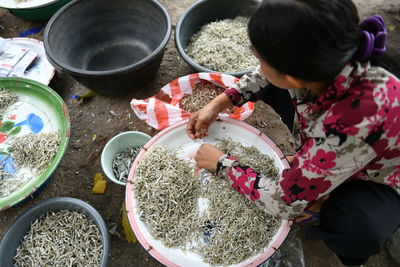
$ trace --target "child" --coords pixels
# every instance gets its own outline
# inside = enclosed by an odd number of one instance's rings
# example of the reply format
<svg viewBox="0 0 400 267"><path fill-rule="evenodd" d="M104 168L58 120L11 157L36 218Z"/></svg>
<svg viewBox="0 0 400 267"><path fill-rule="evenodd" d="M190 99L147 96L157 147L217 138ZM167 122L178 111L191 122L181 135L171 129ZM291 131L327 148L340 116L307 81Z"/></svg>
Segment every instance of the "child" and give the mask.
<svg viewBox="0 0 400 267"><path fill-rule="evenodd" d="M187 133L192 139L206 137L208 127L225 108L273 95L275 91L288 92L295 111L294 135L299 145L296 155L290 158L291 167L283 171L279 182L275 182L235 160L235 156L224 155L220 150L208 144L202 145L195 156L198 167L215 171L229 179L234 189L254 202L268 214L301 222L313 216L320 218L320 225L309 229L307 235L309 239L323 240L328 247L333 250L345 265L361 265L372 255L378 253L380 247L400 225L400 80L392 73L376 65L378 59L386 50L386 30L382 17L376 16L368 19L360 25L356 8L350 0L264 0L249 22L249 35L256 55L260 61L260 66L252 73L243 77L234 87L228 89L202 109L191 116L187 128ZM399 69L392 68L391 72L396 73ZM289 106L281 102L277 106Z"/></svg>

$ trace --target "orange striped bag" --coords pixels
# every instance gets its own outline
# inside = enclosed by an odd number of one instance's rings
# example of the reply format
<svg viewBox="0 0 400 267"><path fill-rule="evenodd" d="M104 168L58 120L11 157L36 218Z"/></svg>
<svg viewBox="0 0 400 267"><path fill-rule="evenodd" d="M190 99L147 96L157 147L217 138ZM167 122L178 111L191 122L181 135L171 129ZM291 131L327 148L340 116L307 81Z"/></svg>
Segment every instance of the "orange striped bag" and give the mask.
<svg viewBox="0 0 400 267"><path fill-rule="evenodd" d="M190 117L191 114L180 108L180 100L186 95L191 93L196 84L203 80L208 81L222 88L232 87L238 80L236 77L219 73L206 73L196 73L181 77L162 87L160 92L154 96L143 100L137 99L132 99L131 106L133 110L140 120L145 120L147 124L156 129L161 130L177 122L181 121ZM240 120L243 120L249 117L254 110L254 102L249 102L240 107L235 107L232 114L220 114L219 117L228 117Z"/></svg>

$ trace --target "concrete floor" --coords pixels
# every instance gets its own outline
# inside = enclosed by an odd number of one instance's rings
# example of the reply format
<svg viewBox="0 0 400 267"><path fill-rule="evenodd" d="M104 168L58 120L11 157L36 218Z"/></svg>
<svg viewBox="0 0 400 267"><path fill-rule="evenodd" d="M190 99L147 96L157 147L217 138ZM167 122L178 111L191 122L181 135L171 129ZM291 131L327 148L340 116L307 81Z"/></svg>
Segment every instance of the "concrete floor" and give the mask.
<svg viewBox="0 0 400 267"><path fill-rule="evenodd" d="M14 207L0 213L0 238L19 214L43 200L58 196L69 196L82 199L90 203L100 212L110 228L117 226L116 231L111 234L110 266L162 266L151 257L138 243L130 244L123 239L123 233L120 223L121 219L120 206L124 199L124 188L112 183L108 183L106 193L102 195L95 195L91 193L93 175L101 170L99 156L106 141L116 134L128 130L139 130L154 136L157 132L136 118L129 106L130 98L145 98L155 94L162 86L176 78L194 72L179 56L174 45L173 36L169 42L162 64L155 79L147 87L122 97L105 97L99 96L84 104L74 103L70 96L74 94L82 94L86 89L66 74L58 74L49 85L61 95L68 106L72 125L71 138L67 153L54 174L50 183L40 194L30 201ZM292 140L287 129L269 107L258 102L256 110L248 122L263 131L281 147L284 152L293 151ZM301 239L304 250L305 266L310 267L338 267L342 266L335 256L321 241L304 241L304 235L307 225L301 225L297 237ZM395 26L390 36L390 42L395 48L400 50L400 42L398 38L400 30L400 24L395 17L400 8L399 0L381 1L356 0L362 17L380 11L381 7L390 7L389 12L384 12L385 19ZM36 27L43 24L30 22L14 16L4 9L0 9L0 36L4 38L16 37L20 32ZM167 6L174 25L182 12L196 0L163 0L162 3ZM379 254L373 257L364 266L373 267L400 266L391 258L385 248ZM28 37L42 40L44 31ZM297 266L289 263L276 266ZM92 141L93 134L97 134L97 139ZM397 4L397 9L393 9L393 4Z"/></svg>

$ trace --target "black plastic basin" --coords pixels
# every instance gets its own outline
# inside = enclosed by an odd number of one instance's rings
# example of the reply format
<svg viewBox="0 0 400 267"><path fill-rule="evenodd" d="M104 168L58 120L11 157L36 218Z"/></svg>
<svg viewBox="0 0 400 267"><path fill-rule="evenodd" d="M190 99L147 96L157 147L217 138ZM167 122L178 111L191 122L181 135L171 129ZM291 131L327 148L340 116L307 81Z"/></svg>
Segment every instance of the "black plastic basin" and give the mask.
<svg viewBox="0 0 400 267"><path fill-rule="evenodd" d="M171 23L169 15L165 8L158 2L154 0L75 0L62 8L52 17L47 26L44 35L44 45L48 59L56 69L67 72L78 81L87 87L102 95L114 95L130 92L144 85L154 77L162 60L164 49L169 39L171 32Z"/></svg>
<svg viewBox="0 0 400 267"><path fill-rule="evenodd" d="M219 20L228 19L233 19L238 16L250 17L255 11L261 3L261 0L200 0L188 8L180 17L176 26L175 37L175 41L177 49L181 57L194 69L200 72L214 72L214 70L208 69L201 66L196 63L186 54L185 50L192 35L199 31L203 25ZM252 70L247 70L240 72L226 72L224 73L238 77Z"/></svg>

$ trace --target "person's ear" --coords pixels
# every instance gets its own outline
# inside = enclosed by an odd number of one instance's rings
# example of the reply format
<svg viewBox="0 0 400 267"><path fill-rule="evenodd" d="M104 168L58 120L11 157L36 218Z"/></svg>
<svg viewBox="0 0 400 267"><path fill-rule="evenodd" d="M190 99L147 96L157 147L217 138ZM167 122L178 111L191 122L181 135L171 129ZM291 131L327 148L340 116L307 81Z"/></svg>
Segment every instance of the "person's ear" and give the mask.
<svg viewBox="0 0 400 267"><path fill-rule="evenodd" d="M304 82L300 79L294 77L290 75L285 75L285 77L287 81L291 86L291 88L304 88Z"/></svg>
<svg viewBox="0 0 400 267"><path fill-rule="evenodd" d="M260 55L256 49L252 46L251 48L253 52L253 53L257 59L261 59Z"/></svg>

